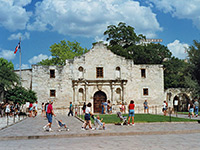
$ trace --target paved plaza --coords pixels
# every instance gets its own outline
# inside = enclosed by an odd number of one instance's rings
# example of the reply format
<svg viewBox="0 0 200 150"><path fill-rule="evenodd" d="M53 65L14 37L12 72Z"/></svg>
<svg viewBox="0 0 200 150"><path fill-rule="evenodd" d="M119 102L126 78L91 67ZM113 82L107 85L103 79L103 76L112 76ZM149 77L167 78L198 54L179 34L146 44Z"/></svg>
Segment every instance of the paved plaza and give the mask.
<svg viewBox="0 0 200 150"><path fill-rule="evenodd" d="M82 131L81 128L82 122L74 117L68 117L65 115L58 115L57 118L61 119L70 127L70 132L66 131L59 132L54 118L52 129L55 131L51 132L45 132L42 127L47 123L47 120L40 116L33 118L28 118L7 128L0 130L0 150L19 150L38 149L42 150L49 149L47 150L64 149L86 149L90 150L91 149L95 150L102 149L155 149L195 149L199 149L200 145L199 138L200 140L200 126L197 122L181 123L139 123L132 127L128 126L119 126L111 124L106 125L106 130L90 130Z"/></svg>

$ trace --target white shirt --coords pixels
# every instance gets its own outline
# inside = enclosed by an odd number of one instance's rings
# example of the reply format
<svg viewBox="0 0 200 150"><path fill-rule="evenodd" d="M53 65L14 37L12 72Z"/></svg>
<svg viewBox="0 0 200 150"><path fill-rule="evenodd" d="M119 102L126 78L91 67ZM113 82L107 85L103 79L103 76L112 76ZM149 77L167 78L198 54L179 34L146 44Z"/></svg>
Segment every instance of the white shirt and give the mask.
<svg viewBox="0 0 200 150"><path fill-rule="evenodd" d="M91 109L89 108L91 107L86 107L85 113L88 114L90 114Z"/></svg>
<svg viewBox="0 0 200 150"><path fill-rule="evenodd" d="M166 108L166 103L163 103L163 108Z"/></svg>

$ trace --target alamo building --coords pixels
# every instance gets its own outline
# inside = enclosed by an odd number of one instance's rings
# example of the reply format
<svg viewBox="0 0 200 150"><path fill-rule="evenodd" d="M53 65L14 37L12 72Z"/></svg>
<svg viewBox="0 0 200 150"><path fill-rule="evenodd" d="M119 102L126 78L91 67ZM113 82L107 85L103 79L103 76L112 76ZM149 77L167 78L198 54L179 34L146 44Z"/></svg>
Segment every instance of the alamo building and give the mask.
<svg viewBox="0 0 200 150"><path fill-rule="evenodd" d="M90 51L79 57L76 57L71 60L66 60L66 65L62 66L52 66L32 65L31 69L22 70L22 86L31 89L37 93L39 107L43 101L45 103L50 100L54 100L54 111L65 111L71 101L76 106L82 106L84 102L92 102L92 111L95 113L101 113L101 103L107 100L110 100L113 106L113 112L117 111L118 107L122 102L128 105L130 100L134 100L136 107L136 112L143 112L143 104L146 99L150 107L158 107L159 112L161 112L161 108L164 100L165 100L163 66L161 65L151 65L145 64L139 65L135 65L133 61L117 55L107 49L106 45L98 42Z"/></svg>

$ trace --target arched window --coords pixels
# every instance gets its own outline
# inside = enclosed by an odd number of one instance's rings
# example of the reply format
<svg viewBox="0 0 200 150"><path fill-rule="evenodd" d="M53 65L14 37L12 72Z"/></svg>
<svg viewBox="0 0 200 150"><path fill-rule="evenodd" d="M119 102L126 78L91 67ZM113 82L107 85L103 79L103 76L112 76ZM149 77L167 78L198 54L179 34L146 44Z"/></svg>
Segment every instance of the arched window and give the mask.
<svg viewBox="0 0 200 150"><path fill-rule="evenodd" d="M80 66L78 69L79 73L78 78L84 78L84 74L83 71L84 71L83 67Z"/></svg>
<svg viewBox="0 0 200 150"><path fill-rule="evenodd" d="M120 67L116 67L116 78L121 78L121 74Z"/></svg>

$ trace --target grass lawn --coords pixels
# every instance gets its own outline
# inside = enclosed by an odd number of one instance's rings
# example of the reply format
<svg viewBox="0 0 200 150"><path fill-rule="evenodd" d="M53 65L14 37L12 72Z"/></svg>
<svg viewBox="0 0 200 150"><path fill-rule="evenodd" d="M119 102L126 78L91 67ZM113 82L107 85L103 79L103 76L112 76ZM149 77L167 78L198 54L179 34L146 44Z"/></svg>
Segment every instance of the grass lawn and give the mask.
<svg viewBox="0 0 200 150"><path fill-rule="evenodd" d="M140 123L157 122L168 122L170 121L170 117L168 116L159 115L147 114L135 114L135 121L136 123ZM103 118L103 122L108 123L119 123L120 121L120 120L117 116L116 114L110 114L112 115L104 114L99 114L100 118ZM187 119L181 118L171 117L171 122L188 122L195 121L197 120ZM79 116L83 119L84 117L83 115ZM123 116L127 116L128 119L128 113ZM93 123L93 119L91 119L92 121Z"/></svg>

